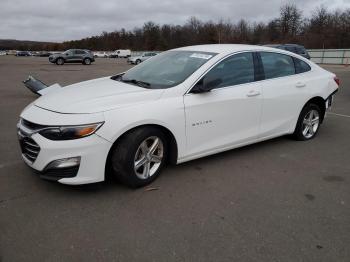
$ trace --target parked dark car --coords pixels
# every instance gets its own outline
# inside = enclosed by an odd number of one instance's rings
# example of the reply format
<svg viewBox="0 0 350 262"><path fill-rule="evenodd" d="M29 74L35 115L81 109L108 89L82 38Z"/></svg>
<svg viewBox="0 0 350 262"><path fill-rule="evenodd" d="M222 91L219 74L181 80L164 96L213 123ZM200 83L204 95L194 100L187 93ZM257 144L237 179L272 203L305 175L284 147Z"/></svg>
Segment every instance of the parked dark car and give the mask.
<svg viewBox="0 0 350 262"><path fill-rule="evenodd" d="M273 44L269 45L264 45L266 46L280 49L289 51L295 53L304 57L308 59L310 59L311 58L304 46L296 44Z"/></svg>
<svg viewBox="0 0 350 262"><path fill-rule="evenodd" d="M50 52L44 51L40 51L37 55L37 56L42 57L48 57L52 54Z"/></svg>
<svg viewBox="0 0 350 262"><path fill-rule="evenodd" d="M70 49L62 53L53 54L49 56L49 62L54 63L58 65L62 65L65 63L81 63L85 65L89 65L93 62L95 61L94 56L92 52L88 50L78 49Z"/></svg>
<svg viewBox="0 0 350 262"><path fill-rule="evenodd" d="M30 52L26 51L17 51L15 55L16 56L31 56L32 54Z"/></svg>

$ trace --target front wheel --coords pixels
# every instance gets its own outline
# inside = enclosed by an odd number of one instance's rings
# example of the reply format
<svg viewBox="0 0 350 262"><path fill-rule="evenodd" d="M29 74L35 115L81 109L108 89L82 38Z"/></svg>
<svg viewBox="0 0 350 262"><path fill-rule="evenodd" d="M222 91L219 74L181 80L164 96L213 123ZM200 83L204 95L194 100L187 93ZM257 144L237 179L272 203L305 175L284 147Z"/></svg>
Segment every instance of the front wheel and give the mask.
<svg viewBox="0 0 350 262"><path fill-rule="evenodd" d="M64 59L63 58L59 58L56 60L56 64L59 65L63 65L64 63Z"/></svg>
<svg viewBox="0 0 350 262"><path fill-rule="evenodd" d="M137 59L139 60L136 60L136 65L141 63L141 60Z"/></svg>
<svg viewBox="0 0 350 262"><path fill-rule="evenodd" d="M167 144L165 135L158 129L151 127L146 127L134 130L125 135L121 139L113 149L111 157L111 166L112 174L116 176L119 180L130 187L136 188L144 186L154 181L160 174L161 170L165 163L167 151Z"/></svg>
<svg viewBox="0 0 350 262"><path fill-rule="evenodd" d="M315 104L309 104L305 106L300 114L297 124L296 128L293 134L294 138L297 140L303 141L311 139L315 137L319 129L321 122L321 111L319 106Z"/></svg>

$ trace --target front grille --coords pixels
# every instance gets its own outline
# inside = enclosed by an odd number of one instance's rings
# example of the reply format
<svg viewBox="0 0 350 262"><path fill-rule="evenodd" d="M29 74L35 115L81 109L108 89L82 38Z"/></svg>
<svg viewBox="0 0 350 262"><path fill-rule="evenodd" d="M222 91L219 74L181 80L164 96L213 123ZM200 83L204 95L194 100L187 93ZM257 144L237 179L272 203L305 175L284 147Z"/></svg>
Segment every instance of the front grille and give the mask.
<svg viewBox="0 0 350 262"><path fill-rule="evenodd" d="M18 136L21 149L23 155L26 159L32 163L35 161L39 154L40 150L40 146L30 137L32 132L36 130L38 130L44 127L46 127L45 126L33 123L23 119L22 118L18 126Z"/></svg>
<svg viewBox="0 0 350 262"><path fill-rule="evenodd" d="M39 146L32 138L24 136L19 130L19 140L22 153L29 161L33 163L36 159L40 151L40 147Z"/></svg>

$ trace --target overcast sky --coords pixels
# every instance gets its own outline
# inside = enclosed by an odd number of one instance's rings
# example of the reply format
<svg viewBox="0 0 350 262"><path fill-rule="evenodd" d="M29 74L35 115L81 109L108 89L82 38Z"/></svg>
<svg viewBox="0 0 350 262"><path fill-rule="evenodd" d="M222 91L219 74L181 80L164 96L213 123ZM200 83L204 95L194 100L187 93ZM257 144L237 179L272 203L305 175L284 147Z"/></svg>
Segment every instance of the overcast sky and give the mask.
<svg viewBox="0 0 350 262"><path fill-rule="evenodd" d="M194 16L205 21L210 20L217 21L221 18L230 20L234 22L242 18L252 21L265 21L278 16L280 6L285 3L294 3L302 10L304 15L309 15L311 11L322 5L330 9L337 9L350 8L350 0L263 0L161 0L146 0L140 1L130 0L6 0L0 0L0 39L12 39L46 41L59 41L78 39L94 35L98 35L103 31L114 31L122 28L131 29L142 26L144 22L152 20L157 23L183 24L189 17Z"/></svg>

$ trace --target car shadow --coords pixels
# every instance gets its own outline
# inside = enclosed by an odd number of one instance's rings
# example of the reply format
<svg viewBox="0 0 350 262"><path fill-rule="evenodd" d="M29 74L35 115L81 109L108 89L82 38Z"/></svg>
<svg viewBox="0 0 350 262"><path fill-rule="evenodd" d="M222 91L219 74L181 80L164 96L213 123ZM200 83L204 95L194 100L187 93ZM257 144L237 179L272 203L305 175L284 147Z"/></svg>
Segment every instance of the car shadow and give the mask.
<svg viewBox="0 0 350 262"><path fill-rule="evenodd" d="M227 161L233 158L252 153L257 151L266 150L267 147L280 146L293 142L288 136L284 136L264 141L257 143L211 155L201 158L186 162L182 164L176 165L168 165L163 171L162 177L165 177L167 174L174 173L178 175L184 172L181 171L186 171L195 169L200 171L202 165L209 165L213 164L216 165L218 161ZM110 177L105 181L97 183L80 185L66 185L51 181L46 181L52 186L68 192L79 192L87 194L96 194L100 192L113 191L127 192L134 191L143 191L148 188L153 186L151 185L145 188L132 189L118 182L116 179ZM152 183L156 185L156 181Z"/></svg>

